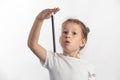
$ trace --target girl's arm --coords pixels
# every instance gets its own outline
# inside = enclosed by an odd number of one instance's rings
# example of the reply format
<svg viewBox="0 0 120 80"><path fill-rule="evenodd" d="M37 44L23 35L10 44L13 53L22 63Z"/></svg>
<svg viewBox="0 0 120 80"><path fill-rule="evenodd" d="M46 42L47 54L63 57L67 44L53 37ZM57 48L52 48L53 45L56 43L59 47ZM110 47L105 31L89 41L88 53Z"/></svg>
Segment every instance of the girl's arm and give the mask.
<svg viewBox="0 0 120 80"><path fill-rule="evenodd" d="M55 13L59 11L59 8L54 8L52 9L46 9L41 12L40 13L36 18L30 32L28 40L28 46L37 57L43 62L45 62L46 54L46 49L44 48L39 44L38 43L39 38L40 34L40 31L43 23L45 19L46 19L50 18L52 13Z"/></svg>

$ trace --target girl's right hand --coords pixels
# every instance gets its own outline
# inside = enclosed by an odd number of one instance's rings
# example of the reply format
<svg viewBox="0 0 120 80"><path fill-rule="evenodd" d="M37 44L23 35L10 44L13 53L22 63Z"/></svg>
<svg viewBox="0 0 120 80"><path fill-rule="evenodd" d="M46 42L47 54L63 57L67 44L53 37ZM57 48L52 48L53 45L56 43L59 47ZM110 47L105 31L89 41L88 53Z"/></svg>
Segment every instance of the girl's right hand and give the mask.
<svg viewBox="0 0 120 80"><path fill-rule="evenodd" d="M51 16L53 12L54 14L60 10L59 8L54 8L52 9L46 9L39 13L37 17L39 20L49 19Z"/></svg>

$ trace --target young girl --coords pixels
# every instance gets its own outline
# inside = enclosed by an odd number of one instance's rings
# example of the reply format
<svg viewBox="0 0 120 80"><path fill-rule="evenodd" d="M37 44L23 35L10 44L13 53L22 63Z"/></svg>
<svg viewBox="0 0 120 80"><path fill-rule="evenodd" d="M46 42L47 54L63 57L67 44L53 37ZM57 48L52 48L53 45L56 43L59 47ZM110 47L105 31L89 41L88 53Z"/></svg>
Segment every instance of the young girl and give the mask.
<svg viewBox="0 0 120 80"><path fill-rule="evenodd" d="M54 14L59 11L59 8L55 8L51 9L46 9L41 12L40 13L36 18L30 33L28 40L28 46L33 52L40 60L43 66L48 69L50 76L50 80L95 80L95 75L93 66L86 61L82 60L79 55L81 49L84 48L85 45L87 40L87 37L89 30L82 22L77 19L69 19L65 21L62 25L62 30L60 38L60 43L63 49L63 53L62 54L58 53L55 53L48 51L39 44L38 45L38 41L40 33L41 28L43 23L45 19L49 19L50 18L52 13L54 13Z"/></svg>

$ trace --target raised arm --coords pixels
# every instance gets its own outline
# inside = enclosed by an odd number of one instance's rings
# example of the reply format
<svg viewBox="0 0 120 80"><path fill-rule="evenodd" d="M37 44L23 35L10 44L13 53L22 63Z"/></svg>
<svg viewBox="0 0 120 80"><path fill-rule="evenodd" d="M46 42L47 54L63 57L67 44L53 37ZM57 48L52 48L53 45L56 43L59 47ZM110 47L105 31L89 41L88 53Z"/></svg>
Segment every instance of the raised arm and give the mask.
<svg viewBox="0 0 120 80"><path fill-rule="evenodd" d="M55 8L51 9L46 9L39 13L35 20L30 32L28 40L28 46L37 57L43 62L45 62L46 54L46 49L44 48L39 44L38 43L39 38L40 34L40 31L43 23L45 19L49 19L50 18L52 13L55 13L59 11L59 8Z"/></svg>

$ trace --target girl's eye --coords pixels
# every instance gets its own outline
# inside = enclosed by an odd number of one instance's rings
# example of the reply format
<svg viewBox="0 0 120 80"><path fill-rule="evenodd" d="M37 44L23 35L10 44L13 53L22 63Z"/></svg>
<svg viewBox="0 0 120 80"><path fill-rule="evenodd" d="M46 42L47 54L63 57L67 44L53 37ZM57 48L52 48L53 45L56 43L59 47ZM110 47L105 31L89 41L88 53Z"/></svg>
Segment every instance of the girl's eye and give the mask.
<svg viewBox="0 0 120 80"><path fill-rule="evenodd" d="M64 35L65 34L69 33L67 31L63 31Z"/></svg>
<svg viewBox="0 0 120 80"><path fill-rule="evenodd" d="M73 31L73 35L76 35L78 33L74 32Z"/></svg>

